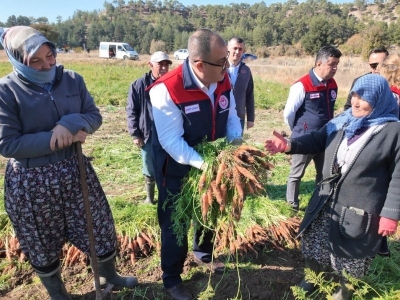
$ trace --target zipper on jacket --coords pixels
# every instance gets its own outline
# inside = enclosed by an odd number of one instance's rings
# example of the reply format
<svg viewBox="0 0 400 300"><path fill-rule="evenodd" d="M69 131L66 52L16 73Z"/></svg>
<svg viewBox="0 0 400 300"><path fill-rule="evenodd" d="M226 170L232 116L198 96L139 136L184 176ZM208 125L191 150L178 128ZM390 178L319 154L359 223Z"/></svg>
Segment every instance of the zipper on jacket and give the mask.
<svg viewBox="0 0 400 300"><path fill-rule="evenodd" d="M58 115L59 120L61 118L60 113L57 106L51 93L51 92L48 91L48 93L56 110Z"/></svg>
<svg viewBox="0 0 400 300"><path fill-rule="evenodd" d="M181 112L184 117L188 122L191 127L191 123L190 120L185 113L181 110Z"/></svg>
<svg viewBox="0 0 400 300"><path fill-rule="evenodd" d="M219 100L219 96L218 99L218 101L216 96L214 93L214 107L212 107L212 135L211 140L214 141L215 139L216 131L215 126L216 128L215 120L216 122L216 111ZM210 98L210 105L212 106L211 100Z"/></svg>
<svg viewBox="0 0 400 300"><path fill-rule="evenodd" d="M326 89L326 100L327 104L328 116L328 120L331 120L333 117L333 115L330 108L330 101L329 94L328 81L326 84L327 91Z"/></svg>

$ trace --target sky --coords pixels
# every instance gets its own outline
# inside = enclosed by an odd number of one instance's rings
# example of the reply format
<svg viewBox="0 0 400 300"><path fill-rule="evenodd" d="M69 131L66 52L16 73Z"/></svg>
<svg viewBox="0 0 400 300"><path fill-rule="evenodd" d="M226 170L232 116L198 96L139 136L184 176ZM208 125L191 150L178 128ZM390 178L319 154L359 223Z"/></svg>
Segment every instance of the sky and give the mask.
<svg viewBox="0 0 400 300"><path fill-rule="evenodd" d="M47 17L50 23L56 22L57 16L61 16L63 21L71 18L76 10L87 11L102 10L105 0L25 0L20 0L15 3L12 1L5 5L1 5L0 14L0 22L6 22L9 16L14 15L17 17L21 15L22 16L38 18L41 17ZM221 0L217 1L213 0L177 0L185 6L196 4L206 5L209 4L215 5L217 3L221 5L227 5L231 3L247 3L251 5L263 1L261 0ZM263 0L268 5L279 2L287 2L280 0ZM107 3L112 3L112 0L108 0ZM335 0L331 2L339 2L341 1ZM1 0L0 2L7 1L9 0ZM129 0L125 0L126 4Z"/></svg>

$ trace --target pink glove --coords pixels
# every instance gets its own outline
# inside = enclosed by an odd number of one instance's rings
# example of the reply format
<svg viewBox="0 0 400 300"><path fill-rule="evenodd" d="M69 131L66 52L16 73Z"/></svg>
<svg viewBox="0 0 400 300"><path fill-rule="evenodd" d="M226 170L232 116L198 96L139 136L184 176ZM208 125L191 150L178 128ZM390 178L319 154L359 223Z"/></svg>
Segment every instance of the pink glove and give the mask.
<svg viewBox="0 0 400 300"><path fill-rule="evenodd" d="M391 235L395 233L397 229L398 221L399 220L388 219L390 218L381 217L380 220L379 225L378 234L381 234L383 236Z"/></svg>
<svg viewBox="0 0 400 300"><path fill-rule="evenodd" d="M286 149L287 151L287 141L282 135L275 131L273 131L273 135L276 136L272 139L274 140L266 140L264 145L265 149L266 150L272 155L279 153L285 152Z"/></svg>

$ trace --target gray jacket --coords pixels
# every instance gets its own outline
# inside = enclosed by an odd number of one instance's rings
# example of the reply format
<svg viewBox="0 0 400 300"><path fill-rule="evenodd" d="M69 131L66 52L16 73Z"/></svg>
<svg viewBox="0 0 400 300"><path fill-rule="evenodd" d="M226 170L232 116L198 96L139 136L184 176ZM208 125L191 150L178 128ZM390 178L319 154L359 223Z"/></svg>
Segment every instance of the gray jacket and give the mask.
<svg viewBox="0 0 400 300"><path fill-rule="evenodd" d="M5 157L14 158L20 167L38 167L57 162L75 155L75 145L61 149L50 150L50 141L53 128L58 124L67 128L73 135L82 130L90 134L96 131L102 125L102 118L96 106L92 97L89 93L82 77L73 71L64 70L63 66L57 66L56 80L52 88L49 92L42 88L28 82L12 73L0 79L0 154Z"/></svg>
<svg viewBox="0 0 400 300"><path fill-rule="evenodd" d="M343 136L343 130L327 136L326 126L317 131L291 140L292 144L291 153L302 154L316 153L325 151L325 160L323 170L323 181L319 183L311 198L299 230L300 235L312 223L322 209L328 209L330 213L330 229L329 238L331 251L340 257L356 258L373 257L379 249L382 236L378 234L380 216L400 221L400 122L392 122L386 124L378 131L371 135L358 153L346 172L342 176L335 168L335 161L338 149Z"/></svg>
<svg viewBox="0 0 400 300"><path fill-rule="evenodd" d="M249 122L254 122L255 118L254 90L254 86L252 74L250 69L245 63L241 61L239 67L237 76L233 90L234 95L236 103L236 108L238 116L241 120L245 120L245 119Z"/></svg>

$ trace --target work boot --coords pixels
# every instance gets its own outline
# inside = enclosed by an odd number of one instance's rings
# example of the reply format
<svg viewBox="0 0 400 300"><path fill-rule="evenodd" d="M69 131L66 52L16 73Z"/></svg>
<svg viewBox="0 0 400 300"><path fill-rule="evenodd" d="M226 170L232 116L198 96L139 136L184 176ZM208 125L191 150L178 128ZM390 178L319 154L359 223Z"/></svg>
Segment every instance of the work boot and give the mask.
<svg viewBox="0 0 400 300"><path fill-rule="evenodd" d="M189 300L193 299L193 298L191 294L185 286L181 283L179 284L172 287L173 288L166 289L167 291L173 299L178 300Z"/></svg>
<svg viewBox="0 0 400 300"><path fill-rule="evenodd" d="M102 260L98 260L100 283L101 285L105 285L107 283L112 284L117 287L124 287L132 289L138 285L138 281L136 277L130 276L132 277L125 277L121 276L116 272L115 261L115 253L109 257Z"/></svg>
<svg viewBox="0 0 400 300"><path fill-rule="evenodd" d="M60 267L58 267L55 271L48 273L43 273L36 270L36 272L40 279L42 283L45 287L50 296L50 300L72 300L72 299L67 292L64 284L61 278L61 274Z"/></svg>
<svg viewBox="0 0 400 300"><path fill-rule="evenodd" d="M145 204L154 204L155 183L155 182L154 178L149 176L145 176L146 184L146 194L147 196L145 200L144 201Z"/></svg>
<svg viewBox="0 0 400 300"><path fill-rule="evenodd" d="M310 270L317 274L319 273L321 268L320 267L319 263L317 261L313 260L306 259L305 262L305 268ZM306 281L305 276L298 286L309 294L313 293L314 292L316 288L314 284L310 282Z"/></svg>
<svg viewBox="0 0 400 300"><path fill-rule="evenodd" d="M354 292L354 290L350 290L346 285L346 283L349 283L344 279L340 279L340 283L341 287L336 293L332 295L332 299L335 300L349 300L351 299Z"/></svg>

